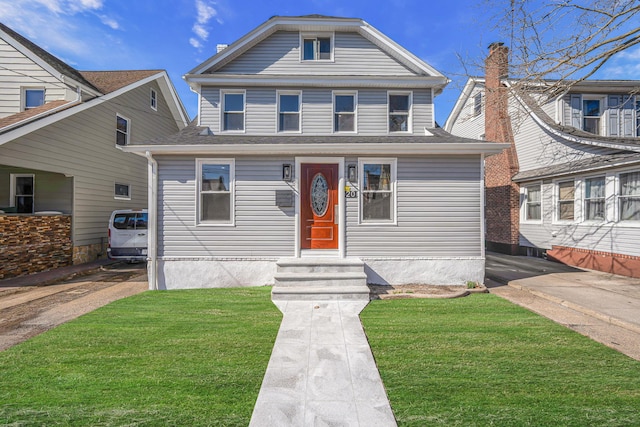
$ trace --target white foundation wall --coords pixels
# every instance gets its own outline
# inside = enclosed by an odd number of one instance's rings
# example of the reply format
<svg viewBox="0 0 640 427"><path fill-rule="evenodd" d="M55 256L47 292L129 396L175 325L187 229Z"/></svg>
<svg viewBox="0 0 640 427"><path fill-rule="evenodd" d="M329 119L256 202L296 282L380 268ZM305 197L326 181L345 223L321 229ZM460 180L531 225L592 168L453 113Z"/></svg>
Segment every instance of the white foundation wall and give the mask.
<svg viewBox="0 0 640 427"><path fill-rule="evenodd" d="M277 259L194 259L159 259L157 279L159 290L210 288L241 287L273 285ZM467 281L484 282L485 258L431 258L381 259L363 258L368 283L383 285L425 284L434 285L464 285Z"/></svg>

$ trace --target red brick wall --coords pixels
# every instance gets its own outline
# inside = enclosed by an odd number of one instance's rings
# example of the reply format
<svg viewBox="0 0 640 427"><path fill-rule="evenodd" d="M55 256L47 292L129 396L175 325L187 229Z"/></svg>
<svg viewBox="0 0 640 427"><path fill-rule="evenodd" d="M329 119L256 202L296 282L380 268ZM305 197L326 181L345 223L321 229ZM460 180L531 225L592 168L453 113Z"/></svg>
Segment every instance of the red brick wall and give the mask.
<svg viewBox="0 0 640 427"><path fill-rule="evenodd" d="M491 250L513 254L518 253L519 231L519 186L510 180L519 170L518 162L510 119L508 112L508 88L503 85L501 79L508 75L508 48L499 44L492 44L485 65L485 139L490 142L511 143L510 148L506 149L500 154L487 157L485 164L485 207L486 237L487 247Z"/></svg>
<svg viewBox="0 0 640 427"><path fill-rule="evenodd" d="M559 246L553 246L551 250L547 250L547 257L549 259L573 266L637 278L640 278L640 257L620 254Z"/></svg>
<svg viewBox="0 0 640 427"><path fill-rule="evenodd" d="M10 278L70 265L72 261L71 221L71 215L45 215L41 216L23 215L2 215L0 217L0 279Z"/></svg>

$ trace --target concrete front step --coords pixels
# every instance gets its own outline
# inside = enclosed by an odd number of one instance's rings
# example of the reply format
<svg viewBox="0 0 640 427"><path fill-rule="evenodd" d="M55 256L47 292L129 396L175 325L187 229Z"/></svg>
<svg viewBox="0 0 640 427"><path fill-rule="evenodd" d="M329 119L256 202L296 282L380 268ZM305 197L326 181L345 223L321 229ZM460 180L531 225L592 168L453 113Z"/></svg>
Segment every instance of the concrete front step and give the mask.
<svg viewBox="0 0 640 427"><path fill-rule="evenodd" d="M366 286L367 282L367 275L363 272L307 272L303 273L289 272L284 273L279 272L274 275L275 285L283 287L310 286L322 286L329 287L334 286L338 287L349 286Z"/></svg>
<svg viewBox="0 0 640 427"><path fill-rule="evenodd" d="M284 258L277 261L277 272L290 273L309 273L350 272L364 272L364 262L357 258L346 258L342 259L336 258Z"/></svg>
<svg viewBox="0 0 640 427"><path fill-rule="evenodd" d="M368 287L364 286L325 287L321 286L300 286L298 287L274 287L272 290L272 300L276 301L293 300L348 300L369 301L370 295Z"/></svg>

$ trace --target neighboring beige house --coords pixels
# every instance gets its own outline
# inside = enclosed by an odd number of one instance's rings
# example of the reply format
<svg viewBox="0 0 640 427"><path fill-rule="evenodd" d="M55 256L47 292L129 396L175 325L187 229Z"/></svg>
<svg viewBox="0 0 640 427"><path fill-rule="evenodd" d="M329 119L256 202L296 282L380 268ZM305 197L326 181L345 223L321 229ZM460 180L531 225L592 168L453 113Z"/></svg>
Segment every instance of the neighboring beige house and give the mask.
<svg viewBox="0 0 640 427"><path fill-rule="evenodd" d="M489 249L507 252L546 256L568 264L640 278L640 109L640 80L588 80L576 83L554 99L542 102L536 86L514 85L518 81L508 78L508 49L500 44L493 44L488 58L485 78L470 78L445 125L445 130L459 136L511 143L511 147L500 155L487 159L485 183L487 188L487 240Z"/></svg>
<svg viewBox="0 0 640 427"><path fill-rule="evenodd" d="M122 149L148 157L154 174L155 202L150 204L150 238L150 287L161 289L274 284L274 297L287 298L289 290L329 297L338 294L348 297L369 299L367 284L457 284L484 279L484 265L482 168L485 154L499 152L505 146L452 136L436 126L434 115L434 99L449 82L445 76L361 19L315 16L273 17L186 74L185 79L199 96L199 120L175 135L136 142Z"/></svg>
<svg viewBox="0 0 640 427"><path fill-rule="evenodd" d="M166 72L161 70L109 71L79 72L4 25L0 24L0 182L0 279L17 276L60 266L90 261L106 254L108 217L115 208L147 208L147 162L139 157L123 152L119 147L137 140L144 140L174 133L188 125L188 116Z"/></svg>

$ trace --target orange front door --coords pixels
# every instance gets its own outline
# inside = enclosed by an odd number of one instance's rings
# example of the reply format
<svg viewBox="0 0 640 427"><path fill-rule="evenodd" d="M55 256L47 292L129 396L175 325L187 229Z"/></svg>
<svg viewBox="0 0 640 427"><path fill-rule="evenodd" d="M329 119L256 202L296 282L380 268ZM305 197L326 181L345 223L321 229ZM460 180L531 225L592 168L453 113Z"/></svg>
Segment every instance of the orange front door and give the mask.
<svg viewBox="0 0 640 427"><path fill-rule="evenodd" d="M300 196L301 234L301 249L338 249L338 220L337 216L338 194L338 164L301 164Z"/></svg>

